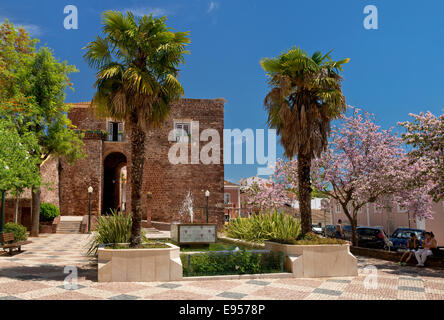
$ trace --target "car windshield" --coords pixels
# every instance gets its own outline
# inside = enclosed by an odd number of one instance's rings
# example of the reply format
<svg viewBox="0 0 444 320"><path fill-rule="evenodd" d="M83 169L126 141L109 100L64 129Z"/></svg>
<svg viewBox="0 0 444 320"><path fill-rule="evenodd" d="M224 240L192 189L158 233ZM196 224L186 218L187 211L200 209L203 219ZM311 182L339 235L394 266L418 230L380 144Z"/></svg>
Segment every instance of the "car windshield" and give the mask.
<svg viewBox="0 0 444 320"><path fill-rule="evenodd" d="M410 239L412 233L416 234L417 238L420 239L421 239L422 235L422 232L418 231L410 230L398 230L394 232L392 236L394 238L406 239Z"/></svg>
<svg viewBox="0 0 444 320"><path fill-rule="evenodd" d="M357 233L360 235L369 236L373 236L378 235L380 231L376 229L364 228L360 229L357 229Z"/></svg>

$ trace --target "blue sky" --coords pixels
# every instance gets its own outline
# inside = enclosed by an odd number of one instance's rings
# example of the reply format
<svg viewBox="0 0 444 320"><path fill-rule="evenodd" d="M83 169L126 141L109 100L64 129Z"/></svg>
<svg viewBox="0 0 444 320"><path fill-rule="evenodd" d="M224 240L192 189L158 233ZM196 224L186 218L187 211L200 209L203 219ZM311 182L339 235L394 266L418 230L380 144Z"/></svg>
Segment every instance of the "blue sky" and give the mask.
<svg viewBox="0 0 444 320"><path fill-rule="evenodd" d="M444 49L444 18L444 2L439 0L421 2L410 0L397 1L353 0L287 0L273 1L251 0L223 0L139 1L95 0L91 1L30 0L10 1L0 0L0 19L8 18L16 24L23 25L36 37L41 38L41 43L53 48L56 56L76 66L81 71L71 77L76 91L67 93L67 102L89 101L93 93L94 72L83 62L81 49L101 31L100 16L105 9L130 10L137 14L153 13L168 16L168 25L178 31L190 31L191 41L190 52L180 76L187 98L215 98L222 97L226 99L225 128L256 129L266 128L266 116L262 103L268 89L265 75L259 64L260 58L276 56L293 45L300 46L309 53L319 50L324 52L334 49L333 59L351 58L350 63L345 66L343 88L348 104L360 107L375 114L377 122L386 128L409 119L408 113L416 113L429 110L436 114L442 113L444 97L444 61L442 57ZM257 165L225 165L225 178L236 182L243 177L256 175ZM63 26L63 8L68 4L76 5L79 11L79 30L65 30ZM363 25L364 16L363 10L366 5L374 5L379 9L378 30L366 30ZM278 145L278 156L282 155L282 148Z"/></svg>

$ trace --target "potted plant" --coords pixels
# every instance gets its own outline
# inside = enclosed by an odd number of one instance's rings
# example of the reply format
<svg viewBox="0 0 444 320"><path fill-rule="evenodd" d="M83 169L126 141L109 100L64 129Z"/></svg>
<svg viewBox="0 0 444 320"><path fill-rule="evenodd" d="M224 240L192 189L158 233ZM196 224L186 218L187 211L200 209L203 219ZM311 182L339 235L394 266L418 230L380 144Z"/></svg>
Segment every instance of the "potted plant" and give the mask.
<svg viewBox="0 0 444 320"><path fill-rule="evenodd" d="M113 211L111 215L107 216L100 216L97 220L97 227L89 247L88 254L98 257L98 282L136 282L165 281L182 280L182 264L180 258L180 248L170 243L161 243L148 240L143 233L141 245L135 248L130 248L129 243L131 235L132 220L130 215L120 212Z"/></svg>

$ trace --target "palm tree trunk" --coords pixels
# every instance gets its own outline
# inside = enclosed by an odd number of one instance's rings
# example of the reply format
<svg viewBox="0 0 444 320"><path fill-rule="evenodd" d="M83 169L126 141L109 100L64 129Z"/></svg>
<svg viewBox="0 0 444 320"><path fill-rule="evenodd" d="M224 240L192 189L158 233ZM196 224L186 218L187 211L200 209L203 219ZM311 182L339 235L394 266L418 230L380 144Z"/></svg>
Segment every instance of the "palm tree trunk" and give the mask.
<svg viewBox="0 0 444 320"><path fill-rule="evenodd" d="M41 191L40 187L36 187L38 188L32 188L32 222L31 233L31 237L38 237L39 235L39 229L40 223L39 219L40 215L40 199Z"/></svg>
<svg viewBox="0 0 444 320"><path fill-rule="evenodd" d="M141 204L142 196L143 174L145 158L145 141L146 133L137 123L136 119L132 119L131 138L131 166L130 170L131 188L131 199L132 221L132 226L130 243L130 247L135 247L141 244L141 231L142 209Z"/></svg>
<svg viewBox="0 0 444 320"><path fill-rule="evenodd" d="M298 154L298 193L299 207L301 219L301 229L302 235L311 232L312 217L311 216L311 191L312 193L310 175L311 163L311 159L309 156L302 154Z"/></svg>

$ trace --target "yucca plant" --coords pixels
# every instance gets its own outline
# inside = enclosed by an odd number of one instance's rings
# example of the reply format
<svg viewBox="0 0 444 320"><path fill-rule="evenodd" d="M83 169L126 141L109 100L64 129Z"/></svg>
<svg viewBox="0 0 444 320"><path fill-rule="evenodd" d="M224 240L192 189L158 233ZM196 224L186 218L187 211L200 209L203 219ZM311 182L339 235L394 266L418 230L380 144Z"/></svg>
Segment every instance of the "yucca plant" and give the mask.
<svg viewBox="0 0 444 320"><path fill-rule="evenodd" d="M111 210L111 214L106 216L102 216L98 217L96 230L93 238L89 245L88 255L97 255L97 251L100 245L107 244L113 245L125 243L129 243L131 237L131 233L132 221L131 216L123 213L119 211ZM146 240L145 236L142 232L142 238L145 242Z"/></svg>

